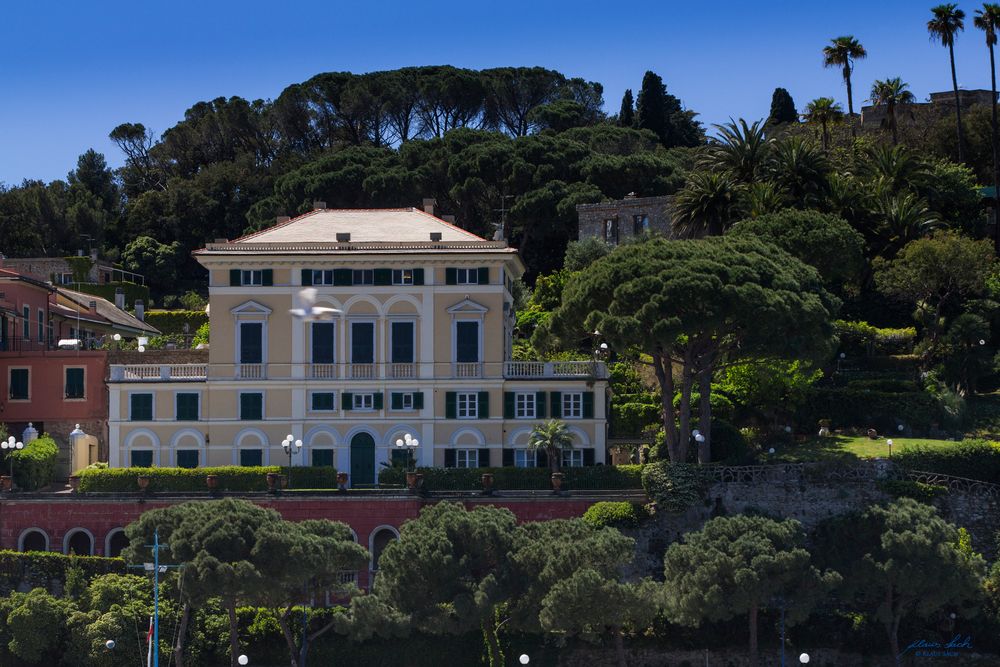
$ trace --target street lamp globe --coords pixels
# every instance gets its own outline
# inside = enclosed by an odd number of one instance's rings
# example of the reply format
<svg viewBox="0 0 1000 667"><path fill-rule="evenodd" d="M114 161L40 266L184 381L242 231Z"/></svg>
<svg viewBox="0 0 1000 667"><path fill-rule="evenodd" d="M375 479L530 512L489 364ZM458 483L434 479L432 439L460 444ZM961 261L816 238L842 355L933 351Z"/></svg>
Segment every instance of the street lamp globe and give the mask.
<svg viewBox="0 0 1000 667"><path fill-rule="evenodd" d="M242 655L238 656L237 661L239 665L244 666L249 664L249 658L245 655Z"/></svg>
<svg viewBox="0 0 1000 667"><path fill-rule="evenodd" d="M523 665L527 665L530 661L530 657L526 654L521 654L519 658L519 662Z"/></svg>
<svg viewBox="0 0 1000 667"><path fill-rule="evenodd" d="M802 653L799 657L800 663L805 664L809 663L810 659L810 656L806 653Z"/></svg>
<svg viewBox="0 0 1000 667"><path fill-rule="evenodd" d="M113 650L116 646L116 642L113 640L107 640L105 643L105 647L109 650Z"/></svg>

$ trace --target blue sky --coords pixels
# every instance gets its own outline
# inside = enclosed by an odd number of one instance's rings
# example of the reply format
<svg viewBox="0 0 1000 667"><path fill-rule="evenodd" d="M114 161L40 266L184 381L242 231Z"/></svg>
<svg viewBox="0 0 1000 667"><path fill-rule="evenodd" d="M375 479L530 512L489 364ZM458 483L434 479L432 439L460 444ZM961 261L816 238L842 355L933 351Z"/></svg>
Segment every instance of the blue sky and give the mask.
<svg viewBox="0 0 1000 667"><path fill-rule="evenodd" d="M120 122L141 122L159 133L176 123L193 103L221 96L274 99L285 86L326 70L370 71L410 65L445 64L475 68L508 65L540 65L603 83L608 111L616 112L625 88L637 89L647 68L659 73L673 92L706 123L721 123L731 116L756 119L767 115L772 90L778 85L789 89L800 111L808 100L827 94L847 105L839 71L822 69L820 49L833 36L853 33L870 51L855 73L855 103L866 97L873 79L900 75L921 101L931 91L951 88L947 50L929 41L925 27L931 3L893 1L787 2L592 2L588 0L485 3L384 0L380 2L215 0L54 2L43 0L6 4L0 24L0 181L15 185L25 178L63 179L80 153L93 146L116 167L122 158L106 136ZM956 50L959 84L965 88L989 88L988 56L983 35L971 25L975 4L960 5L968 14L966 32L958 37Z"/></svg>

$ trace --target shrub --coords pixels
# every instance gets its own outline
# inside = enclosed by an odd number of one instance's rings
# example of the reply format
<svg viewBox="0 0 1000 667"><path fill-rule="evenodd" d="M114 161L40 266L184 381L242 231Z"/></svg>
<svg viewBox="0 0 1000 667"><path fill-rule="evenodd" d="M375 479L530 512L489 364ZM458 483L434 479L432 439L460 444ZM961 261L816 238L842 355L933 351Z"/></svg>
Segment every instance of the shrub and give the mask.
<svg viewBox="0 0 1000 667"><path fill-rule="evenodd" d="M431 491L468 491L482 488L481 477L483 473L492 473L494 477L494 488L501 490L551 490L551 475L548 468L519 468L510 466L491 468L418 468L417 472L424 474L424 489ZM575 489L641 489L641 465L606 466L602 465L559 469L564 475L564 488ZM385 468L379 474L379 483L383 485L402 485L405 481L405 471L401 468Z"/></svg>
<svg viewBox="0 0 1000 667"><path fill-rule="evenodd" d="M258 492L267 490L266 473L288 473L288 468L279 466L251 467L228 466L211 468L134 468L84 469L76 473L80 478L79 492L130 492L139 491L137 477L144 475L150 478L148 491L185 492L201 492L207 490L206 478L210 473L218 477L218 489L222 491ZM326 466L318 467L300 466L292 469L291 476L294 487L331 489L336 487L336 469Z"/></svg>
<svg viewBox="0 0 1000 667"><path fill-rule="evenodd" d="M886 480L879 483L880 488L889 495L895 498L907 497L922 502L928 503L941 496L947 493L947 487L939 485L928 484L911 480Z"/></svg>
<svg viewBox="0 0 1000 667"><path fill-rule="evenodd" d="M914 381L889 378L876 378L870 379L851 380L847 384L847 388L855 390L870 390L884 392L915 392L920 390L920 386Z"/></svg>
<svg viewBox="0 0 1000 667"><path fill-rule="evenodd" d="M834 428L873 428L887 432L894 430L900 422L918 431L927 431L934 424L944 424L950 419L949 415L938 398L926 392L889 392L850 388L811 388L796 415L798 423L808 425L810 430L821 419L830 419Z"/></svg>
<svg viewBox="0 0 1000 667"><path fill-rule="evenodd" d="M897 328L881 328L871 325L866 322L837 320L834 324L835 330L841 341L842 348L854 352L862 352L868 355L902 353L911 352L916 338L916 331L915 327Z"/></svg>
<svg viewBox="0 0 1000 667"><path fill-rule="evenodd" d="M713 420L711 428L711 461L725 463L731 465L746 465L754 462L754 457L742 432L730 423L723 420Z"/></svg>
<svg viewBox="0 0 1000 667"><path fill-rule="evenodd" d="M967 439L951 447L931 449L919 446L908 448L892 456L895 462L906 469L930 472L995 483L1000 483L1000 445L981 439Z"/></svg>
<svg viewBox="0 0 1000 667"><path fill-rule="evenodd" d="M30 588L39 587L50 590L53 581L64 581L68 569L79 568L87 579L100 575L112 573L124 574L126 570L125 563L121 558L112 558L85 556L73 556L50 552L26 552L22 553L10 550L0 550L0 594L6 594L27 584Z"/></svg>
<svg viewBox="0 0 1000 667"><path fill-rule="evenodd" d="M601 501L589 507L583 516L584 521L598 528L607 526L620 527L635 527L639 525L640 521L647 517L647 513L642 505L623 501L619 502Z"/></svg>
<svg viewBox="0 0 1000 667"><path fill-rule="evenodd" d="M648 427L658 425L660 421L661 408L658 397L651 393L632 394L616 395L612 402L610 420L613 433L619 436L633 436L641 434Z"/></svg>
<svg viewBox="0 0 1000 667"><path fill-rule="evenodd" d="M195 333L201 325L208 321L208 316L204 311L176 310L165 311L161 310L152 310L146 312L145 319L146 323L157 328L162 334L184 334L184 325L188 324L188 333Z"/></svg>
<svg viewBox="0 0 1000 667"><path fill-rule="evenodd" d="M32 491L45 487L51 482L55 469L58 452L58 447L54 440L48 435L43 435L25 445L24 449L12 451L9 455L14 459L14 480L17 486L22 489Z"/></svg>
<svg viewBox="0 0 1000 667"><path fill-rule="evenodd" d="M671 512L682 512L695 503L701 498L702 481L697 464L671 463L667 461L659 461L645 466L642 472L642 484L649 498L656 502L658 508Z"/></svg>
<svg viewBox="0 0 1000 667"><path fill-rule="evenodd" d="M194 336L193 336L191 344L192 348L196 348L200 344L209 344L210 340L210 325L208 321L206 321L198 328Z"/></svg>

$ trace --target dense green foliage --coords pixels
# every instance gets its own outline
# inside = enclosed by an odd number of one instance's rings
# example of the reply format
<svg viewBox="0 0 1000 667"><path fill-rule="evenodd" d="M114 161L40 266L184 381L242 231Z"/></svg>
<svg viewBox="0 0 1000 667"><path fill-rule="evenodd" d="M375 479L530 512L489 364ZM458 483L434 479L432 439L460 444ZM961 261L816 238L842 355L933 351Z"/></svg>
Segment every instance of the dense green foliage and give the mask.
<svg viewBox="0 0 1000 667"><path fill-rule="evenodd" d="M157 310L146 311L145 322L156 328L164 334L178 334L185 333L194 334L204 325L208 323L208 315L203 311L173 310L169 311ZM187 324L187 331L183 330Z"/></svg>
<svg viewBox="0 0 1000 667"><path fill-rule="evenodd" d="M700 500L704 481L696 466L685 463L673 463L665 460L646 465L642 472L642 485L649 498L655 502L658 509L669 512L683 512Z"/></svg>
<svg viewBox="0 0 1000 667"><path fill-rule="evenodd" d="M647 514L642 505L624 501L602 501L596 503L587 509L583 516L583 520L597 528L609 526L620 528L632 528L638 526L639 522L646 518Z"/></svg>
<svg viewBox="0 0 1000 667"><path fill-rule="evenodd" d="M894 498L911 498L923 502L930 502L939 497L947 493L947 487L908 480L887 480L880 483L880 486L886 493Z"/></svg>
<svg viewBox="0 0 1000 667"><path fill-rule="evenodd" d="M415 471L424 475L424 488L430 491L473 490L482 488L482 475L489 472L494 478L494 488L501 490L538 490L551 489L551 471L546 468L520 468L507 466L494 468L419 468ZM643 466L637 465L625 465L613 466L604 465L564 468L559 471L564 475L563 487L569 489L642 489L640 478ZM394 467L379 471L379 483L386 485L403 485L405 472L402 468Z"/></svg>
<svg viewBox="0 0 1000 667"><path fill-rule="evenodd" d="M148 491L182 492L189 491L202 492L208 490L206 479L207 475L216 475L219 491L252 492L268 491L266 477L268 473L289 474L288 467L274 466L252 467L227 466L211 468L126 468L84 469L76 473L80 478L79 492L139 492L138 477L144 476L149 478ZM312 467L301 466L291 468L293 487L307 489L337 489L336 469L326 466Z"/></svg>
<svg viewBox="0 0 1000 667"><path fill-rule="evenodd" d="M8 451L7 456L13 460L14 480L15 485L24 490L33 491L46 487L52 480L55 470L58 454L58 446L52 437L47 435L41 435L33 441L26 443L24 449Z"/></svg>
<svg viewBox="0 0 1000 667"><path fill-rule="evenodd" d="M948 475L1000 484L1000 444L979 439L967 439L951 447L933 449L916 446L893 455L893 461L907 469Z"/></svg>

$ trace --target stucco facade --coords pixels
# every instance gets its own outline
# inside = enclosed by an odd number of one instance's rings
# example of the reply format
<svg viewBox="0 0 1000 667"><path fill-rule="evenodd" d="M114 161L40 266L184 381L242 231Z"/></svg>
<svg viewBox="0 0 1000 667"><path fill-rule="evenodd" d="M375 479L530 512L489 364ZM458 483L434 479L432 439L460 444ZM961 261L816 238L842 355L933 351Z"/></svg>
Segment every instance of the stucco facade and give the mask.
<svg viewBox="0 0 1000 667"><path fill-rule="evenodd" d="M280 442L289 434L304 442L292 465L334 465L358 484L376 483L378 471L393 460L396 440L409 433L422 443L415 453L419 465L480 467L545 463L524 451L529 432L540 420L554 415L567 421L574 438L574 453L566 455L566 464L581 465L605 462L607 370L597 362L513 362L510 357L514 317L511 285L524 271L518 255L502 242L485 241L421 211L316 211L246 239L209 245L195 255L209 272L211 342L208 364L111 364L109 425L111 466L288 464ZM305 286L316 290L316 305L338 310L331 320L310 322L291 315Z"/></svg>

